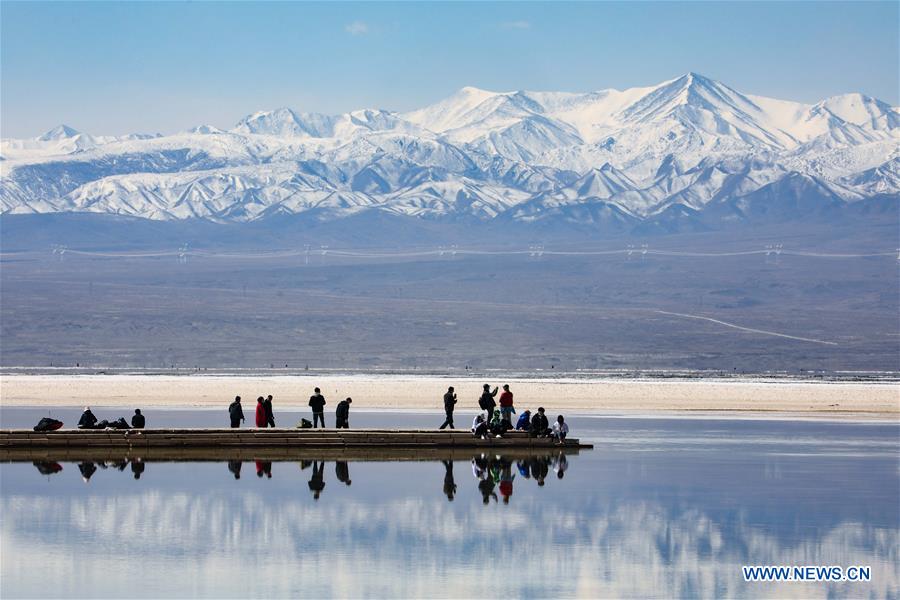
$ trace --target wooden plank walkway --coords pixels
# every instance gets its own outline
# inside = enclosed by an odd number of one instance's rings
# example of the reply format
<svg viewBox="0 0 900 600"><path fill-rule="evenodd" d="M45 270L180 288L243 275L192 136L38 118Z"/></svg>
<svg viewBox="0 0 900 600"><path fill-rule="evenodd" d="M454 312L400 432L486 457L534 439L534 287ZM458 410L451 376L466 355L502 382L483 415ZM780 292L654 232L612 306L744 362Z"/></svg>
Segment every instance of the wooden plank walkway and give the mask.
<svg viewBox="0 0 900 600"><path fill-rule="evenodd" d="M575 438L567 439L564 445L557 445L549 438L532 438L521 432L509 432L502 438L477 439L467 430L441 430L331 429L226 429L63 430L48 432L35 432L31 430L0 430L0 461L35 459L30 457L69 456L82 455L87 451L123 450L133 453L163 455L194 452L197 458L239 454L257 458L264 456L300 458L304 455L321 455L325 451L338 455L383 456L382 460L402 460L404 456L413 456L436 451L480 451L532 453L563 450L567 451L594 447Z"/></svg>

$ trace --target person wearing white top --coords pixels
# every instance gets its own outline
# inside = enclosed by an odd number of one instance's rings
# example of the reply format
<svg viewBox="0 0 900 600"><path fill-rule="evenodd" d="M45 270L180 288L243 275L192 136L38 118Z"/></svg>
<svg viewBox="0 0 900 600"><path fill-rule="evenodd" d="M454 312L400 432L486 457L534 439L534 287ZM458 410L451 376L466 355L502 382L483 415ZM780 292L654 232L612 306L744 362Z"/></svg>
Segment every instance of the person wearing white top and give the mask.
<svg viewBox="0 0 900 600"><path fill-rule="evenodd" d="M565 423L563 415L559 415L556 422L553 423L551 434L557 441L558 444L563 444L569 430L568 425Z"/></svg>

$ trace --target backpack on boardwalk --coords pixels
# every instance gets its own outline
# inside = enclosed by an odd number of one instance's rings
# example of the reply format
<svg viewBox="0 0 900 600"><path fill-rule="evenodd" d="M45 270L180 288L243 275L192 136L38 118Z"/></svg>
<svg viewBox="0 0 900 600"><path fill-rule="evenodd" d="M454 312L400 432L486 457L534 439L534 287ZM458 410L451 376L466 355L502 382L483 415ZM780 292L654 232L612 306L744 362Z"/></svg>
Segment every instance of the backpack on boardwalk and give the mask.
<svg viewBox="0 0 900 600"><path fill-rule="evenodd" d="M32 428L36 432L41 432L54 431L59 429L63 426L63 422L49 417L44 417L46 418L41 418L37 425Z"/></svg>

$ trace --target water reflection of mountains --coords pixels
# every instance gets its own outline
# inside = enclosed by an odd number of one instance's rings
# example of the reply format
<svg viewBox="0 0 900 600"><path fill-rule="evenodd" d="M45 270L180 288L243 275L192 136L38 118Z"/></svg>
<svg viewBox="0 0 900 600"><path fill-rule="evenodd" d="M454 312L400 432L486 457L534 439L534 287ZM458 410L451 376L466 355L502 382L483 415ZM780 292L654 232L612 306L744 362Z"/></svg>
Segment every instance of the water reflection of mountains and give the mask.
<svg viewBox="0 0 900 600"><path fill-rule="evenodd" d="M569 467L567 453L561 450L552 454L516 455L478 453L470 459L471 472L476 482L484 504L501 501L508 505L513 492L513 484L517 476L522 480L531 480L543 488L552 471L554 478L563 479ZM122 458L113 460L84 460L73 463L77 468L84 482L88 483L99 470L125 472L128 467L135 480L140 479L150 461L146 461L141 458ZM315 500L319 500L326 486L325 466L328 461L306 459L299 462L300 471L309 471L308 487ZM252 464L257 478L273 479L273 460L259 460L247 461L233 458L225 463L227 470L235 480L240 480L244 472L244 464ZM458 487L452 459L441 459L444 470L442 491L449 501L453 501ZM353 484L350 474L352 461L337 459L334 463L334 477L336 481L347 486ZM32 461L40 475L49 476L61 473L65 468L59 462L47 460Z"/></svg>

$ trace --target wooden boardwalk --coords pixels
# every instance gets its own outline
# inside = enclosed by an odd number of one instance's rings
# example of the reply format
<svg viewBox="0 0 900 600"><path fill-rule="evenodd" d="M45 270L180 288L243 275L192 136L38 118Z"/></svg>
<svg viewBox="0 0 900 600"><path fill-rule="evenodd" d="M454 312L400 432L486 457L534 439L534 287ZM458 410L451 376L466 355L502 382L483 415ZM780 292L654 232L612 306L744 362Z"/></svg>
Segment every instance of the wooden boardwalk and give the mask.
<svg viewBox="0 0 900 600"><path fill-rule="evenodd" d="M0 430L0 461L57 457L61 459L89 454L106 455L125 452L174 460L213 460L224 455L281 458L290 459L316 455L324 458L326 454L346 458L353 456L357 459L404 460L421 456L425 459L455 453L471 456L473 451L488 451L506 454L528 454L575 450L593 447L574 438L567 439L564 445L557 445L549 438L532 438L521 432L509 432L503 438L476 439L468 430L396 430L374 429L341 430L331 429L225 429L61 430L51 432L35 432L31 430Z"/></svg>

